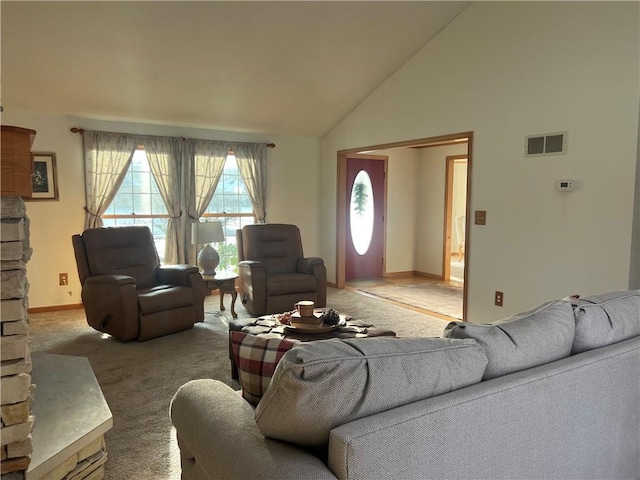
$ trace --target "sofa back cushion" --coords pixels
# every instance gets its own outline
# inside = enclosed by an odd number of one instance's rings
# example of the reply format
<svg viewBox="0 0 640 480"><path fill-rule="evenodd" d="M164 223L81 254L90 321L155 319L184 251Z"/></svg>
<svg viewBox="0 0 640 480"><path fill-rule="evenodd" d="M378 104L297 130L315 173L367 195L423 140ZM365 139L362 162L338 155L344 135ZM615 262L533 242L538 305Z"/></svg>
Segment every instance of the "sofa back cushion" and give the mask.
<svg viewBox="0 0 640 480"><path fill-rule="evenodd" d="M157 284L157 269L160 264L151 232L147 226L127 226L125 227L104 227L85 230L82 235L89 268L91 275L126 275L135 278L137 288L147 288Z"/></svg>
<svg viewBox="0 0 640 480"><path fill-rule="evenodd" d="M640 335L640 290L633 291L621 291L595 295L583 298L574 298L570 300L574 307L576 327L575 335L571 353L578 353L618 342L634 336Z"/></svg>
<svg viewBox="0 0 640 480"><path fill-rule="evenodd" d="M235 363L238 369L243 398L254 405L257 405L268 387L276 367L283 355L297 343L279 338L267 338L236 331L230 331L230 339Z"/></svg>
<svg viewBox="0 0 640 480"><path fill-rule="evenodd" d="M487 361L484 351L475 341L434 338L379 338L333 339L299 344L283 356L265 394L256 409L256 423L265 436L312 447L321 447L327 445L331 429L350 421L405 404L458 389L479 382L482 377Z"/></svg>
<svg viewBox="0 0 640 480"><path fill-rule="evenodd" d="M442 337L451 338L472 338L485 348L488 359L488 364L484 374L485 380L550 362L568 356L571 352L575 328L575 323L571 304L563 299L546 303L532 310L515 315L509 318L488 324L476 324L464 322L452 322L446 326Z"/></svg>

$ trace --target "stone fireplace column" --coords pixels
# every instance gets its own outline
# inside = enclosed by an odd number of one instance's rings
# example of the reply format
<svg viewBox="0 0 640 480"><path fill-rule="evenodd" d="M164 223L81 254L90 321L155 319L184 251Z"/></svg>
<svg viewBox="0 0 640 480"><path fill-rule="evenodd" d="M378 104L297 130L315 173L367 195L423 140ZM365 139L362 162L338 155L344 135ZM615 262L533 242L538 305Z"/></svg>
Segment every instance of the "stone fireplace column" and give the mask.
<svg viewBox="0 0 640 480"><path fill-rule="evenodd" d="M20 197L10 197L2 196L0 200L1 309L0 314L1 330L0 345L1 367L1 427L0 434L2 459L1 466L2 480L22 480L30 463L33 449L31 435L34 419L33 414L33 386L31 380L31 371L32 367L29 346L28 292L29 286L26 273L26 264L30 259L32 251L29 245L29 223L24 202Z"/></svg>

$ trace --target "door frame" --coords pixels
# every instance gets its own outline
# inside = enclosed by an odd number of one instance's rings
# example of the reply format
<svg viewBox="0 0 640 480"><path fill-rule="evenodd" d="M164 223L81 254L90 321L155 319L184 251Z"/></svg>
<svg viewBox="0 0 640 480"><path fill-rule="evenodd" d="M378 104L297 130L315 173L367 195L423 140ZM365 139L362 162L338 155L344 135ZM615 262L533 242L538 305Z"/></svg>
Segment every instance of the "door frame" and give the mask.
<svg viewBox="0 0 640 480"><path fill-rule="evenodd" d="M340 289L345 288L345 252L346 232L346 156L404 147L421 147L454 144L458 142L466 140L467 144L467 183L465 243L465 260L463 298L463 322L466 318L468 290L470 286L468 278L468 273L471 260L472 244L471 246L470 217L472 175L473 131L458 133L412 140L347 149L337 151L337 181L336 224L336 287ZM388 195L386 191L387 180L385 175L385 246L386 244L386 205ZM383 274L387 267L383 266Z"/></svg>
<svg viewBox="0 0 640 480"><path fill-rule="evenodd" d="M466 160L467 168L467 172L469 167L468 155L455 155L446 157L446 168L445 199L444 226L444 238L443 243L444 247L443 256L443 280L448 283L450 282L452 230L453 230L453 192L454 170L456 161L461 160ZM465 199L465 246L468 229L468 209L467 202L469 197L468 192L468 184ZM467 173L467 181L469 176Z"/></svg>
<svg viewBox="0 0 640 480"><path fill-rule="evenodd" d="M349 203L347 197L347 162L348 158L356 158L380 161L383 161L384 177L383 227L382 250L383 250L382 267L382 272L383 278L386 273L386 245L387 231L386 227L387 209L387 200L388 182L387 178L388 166L388 156L355 153L338 153L338 195L337 204L338 208L337 215L337 232L339 240L339 253L337 252L337 256L343 260L337 262L337 266L338 278L342 279L342 285L337 288L344 288L346 275L345 276L346 256L346 225L347 219L346 210Z"/></svg>

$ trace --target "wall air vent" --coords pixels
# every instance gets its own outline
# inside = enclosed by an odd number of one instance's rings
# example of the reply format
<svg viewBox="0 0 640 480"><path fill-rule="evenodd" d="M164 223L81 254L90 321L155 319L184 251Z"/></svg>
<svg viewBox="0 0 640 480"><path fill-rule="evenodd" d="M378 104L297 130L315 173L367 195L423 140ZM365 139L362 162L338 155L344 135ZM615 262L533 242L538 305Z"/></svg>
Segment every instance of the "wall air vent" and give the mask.
<svg viewBox="0 0 640 480"><path fill-rule="evenodd" d="M567 150L567 132L560 132L556 133L544 134L536 135L532 135L525 137L525 156L540 156L564 154Z"/></svg>

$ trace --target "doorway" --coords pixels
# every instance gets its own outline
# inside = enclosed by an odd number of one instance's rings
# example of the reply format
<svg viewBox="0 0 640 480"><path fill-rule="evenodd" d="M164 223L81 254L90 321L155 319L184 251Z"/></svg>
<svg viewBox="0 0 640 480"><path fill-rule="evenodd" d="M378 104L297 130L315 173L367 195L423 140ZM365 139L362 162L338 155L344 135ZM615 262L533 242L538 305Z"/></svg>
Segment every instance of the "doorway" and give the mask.
<svg viewBox="0 0 640 480"><path fill-rule="evenodd" d="M443 254L443 279L445 283L463 286L464 282L465 256L467 183L468 163L467 155L446 156L445 214L445 225L444 230L445 236Z"/></svg>
<svg viewBox="0 0 640 480"><path fill-rule="evenodd" d="M436 228L431 221L431 230L435 228L441 233L439 238L431 236L430 242L424 242L420 232L411 234L402 229L389 232L387 219L385 218L383 236L386 250L397 243L398 235L407 235L413 239L413 245L407 247L408 252L414 248L420 251L431 249L431 257L435 256L439 259L429 267L422 266L424 259L417 259L413 266L405 271L401 268L394 268L387 251L383 251L383 278L378 281L385 282L402 283L406 277L408 283L429 282L452 286L459 285L461 292L461 318L465 318L468 282L468 267L471 261L471 246L469 241L468 218L471 190L471 164L473 132L465 132L454 134L389 144L377 145L339 151L338 156L336 248L336 286L344 289L347 285L346 259L348 243L350 242L348 228L348 206L350 198L350 181L347 175L347 158L360 155L388 155L389 169L395 171L392 167L396 156L409 150L418 152L425 148L443 146L458 146L451 149L466 157L466 190L461 194L464 198L463 215L453 214L459 211L453 207L453 194L455 189L451 188L451 218L447 227L442 209L436 216L440 225ZM398 204L398 184L396 179L395 188L386 191L386 203L396 205L387 213L392 216ZM456 217L462 217L464 242L458 242L455 227ZM431 179L440 178L440 188L445 191L448 180L444 173L445 167L443 156L441 172ZM456 272L451 266L451 262L459 259L465 262L458 282ZM424 205L416 203L415 212L417 222L423 221ZM458 174L455 161L463 158L454 158L451 175ZM460 243L464 250L464 255L460 256L457 249ZM447 203L440 193L438 204L442 205ZM418 163L426 156L417 153ZM439 149L429 149L430 152L439 152ZM423 185L419 184L418 189L424 190ZM419 223L415 223L415 228L419 229ZM400 251L395 248L391 253Z"/></svg>

